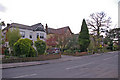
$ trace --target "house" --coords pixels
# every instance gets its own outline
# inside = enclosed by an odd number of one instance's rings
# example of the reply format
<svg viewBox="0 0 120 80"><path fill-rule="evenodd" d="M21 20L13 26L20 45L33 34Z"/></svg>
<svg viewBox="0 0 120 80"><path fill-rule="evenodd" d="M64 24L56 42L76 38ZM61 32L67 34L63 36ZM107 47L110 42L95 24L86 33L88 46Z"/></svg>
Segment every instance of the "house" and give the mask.
<svg viewBox="0 0 120 80"><path fill-rule="evenodd" d="M24 38L22 39L27 38L33 41L33 42L37 40L38 36L41 40L45 41L46 39L46 32L43 25L40 23L30 26L16 23L10 23L12 24L8 24L7 27L2 30L2 35L6 38L6 31L7 33L8 29L17 28L20 30L20 33L22 37L20 38ZM8 43L5 44L8 45ZM7 41L8 40L6 40L6 41Z"/></svg>
<svg viewBox="0 0 120 80"><path fill-rule="evenodd" d="M46 32L48 35L51 34L55 34L60 35L64 34L69 35L73 34L70 28L69 27L69 26L64 27L56 29L50 28L48 28L47 23L45 27L46 27Z"/></svg>
<svg viewBox="0 0 120 80"><path fill-rule="evenodd" d="M65 38L72 35L73 34L70 28L69 27L69 26L64 27L56 29L50 28L49 29L47 23L46 25L45 28L46 26L47 40L46 41L48 46L56 46L59 42L59 41L63 42L62 45L65 41Z"/></svg>

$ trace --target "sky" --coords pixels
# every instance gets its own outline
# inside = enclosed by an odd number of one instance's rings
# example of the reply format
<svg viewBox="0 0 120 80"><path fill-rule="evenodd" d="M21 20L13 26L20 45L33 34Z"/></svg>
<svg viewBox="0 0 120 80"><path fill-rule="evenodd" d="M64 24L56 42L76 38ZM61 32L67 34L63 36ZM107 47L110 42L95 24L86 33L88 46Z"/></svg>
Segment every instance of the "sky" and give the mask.
<svg viewBox="0 0 120 80"><path fill-rule="evenodd" d="M72 32L75 33L79 33L80 31L83 18L88 19L90 19L90 14L93 13L104 11L106 13L107 17L111 17L112 25L111 23L111 28L115 28L115 24L117 28L118 20L118 1L120 0L0 0L0 19L6 22L7 23L18 23L26 25L33 25L38 23L42 23L44 26L47 22L49 28L59 28L67 26L69 26Z"/></svg>

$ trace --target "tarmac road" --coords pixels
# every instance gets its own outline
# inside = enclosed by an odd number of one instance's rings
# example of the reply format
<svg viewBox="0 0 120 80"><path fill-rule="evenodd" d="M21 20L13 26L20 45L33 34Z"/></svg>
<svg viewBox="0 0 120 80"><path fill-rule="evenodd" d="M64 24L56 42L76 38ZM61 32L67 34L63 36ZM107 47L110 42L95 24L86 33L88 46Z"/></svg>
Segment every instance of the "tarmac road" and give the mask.
<svg viewBox="0 0 120 80"><path fill-rule="evenodd" d="M5 78L118 78L118 52L113 52L109 53L106 53L102 54L92 55L87 56L77 57L77 59L73 59L69 60L56 63L47 64L41 65L30 66L24 67L19 67L13 68L3 69L2 73L2 77ZM70 58L72 58L71 56Z"/></svg>

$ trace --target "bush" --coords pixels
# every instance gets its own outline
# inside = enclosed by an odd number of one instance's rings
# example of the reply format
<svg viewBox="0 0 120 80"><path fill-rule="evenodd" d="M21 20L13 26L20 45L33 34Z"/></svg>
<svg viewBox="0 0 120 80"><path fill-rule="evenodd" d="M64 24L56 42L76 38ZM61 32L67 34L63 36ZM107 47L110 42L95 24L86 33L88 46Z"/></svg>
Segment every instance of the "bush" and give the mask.
<svg viewBox="0 0 120 80"><path fill-rule="evenodd" d="M6 56L9 56L9 52L8 48L5 48L4 53Z"/></svg>
<svg viewBox="0 0 120 80"><path fill-rule="evenodd" d="M33 41L27 38L25 38L25 41L30 43L32 47L33 44Z"/></svg>
<svg viewBox="0 0 120 80"><path fill-rule="evenodd" d="M35 55L35 51L32 46L32 42L28 39L19 39L14 45L14 50L15 56L22 56L27 57L31 57Z"/></svg>
<svg viewBox="0 0 120 80"><path fill-rule="evenodd" d="M37 52L36 51L31 45L30 50L28 57L35 57Z"/></svg>
<svg viewBox="0 0 120 80"><path fill-rule="evenodd" d="M45 42L41 40L37 40L36 42L35 40L35 46L37 50L38 54L44 54L46 49L46 43Z"/></svg>
<svg viewBox="0 0 120 80"><path fill-rule="evenodd" d="M44 55L48 55L48 53L44 53Z"/></svg>
<svg viewBox="0 0 120 80"><path fill-rule="evenodd" d="M67 53L69 54L74 53L74 50L72 50L68 49L68 50L63 51Z"/></svg>

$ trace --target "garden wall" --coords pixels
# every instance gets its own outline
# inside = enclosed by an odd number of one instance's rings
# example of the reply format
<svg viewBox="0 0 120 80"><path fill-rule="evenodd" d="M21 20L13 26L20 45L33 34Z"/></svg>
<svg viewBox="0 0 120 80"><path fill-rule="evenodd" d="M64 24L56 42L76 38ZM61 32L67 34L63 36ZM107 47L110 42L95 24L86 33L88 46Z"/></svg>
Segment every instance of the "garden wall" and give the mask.
<svg viewBox="0 0 120 80"><path fill-rule="evenodd" d="M81 53L77 52L76 52L74 56L81 56L89 54L87 53L89 52L79 52Z"/></svg>
<svg viewBox="0 0 120 80"><path fill-rule="evenodd" d="M66 53L66 52L62 54L66 55L77 56L83 56L88 54L88 52L82 52L70 53Z"/></svg>
<svg viewBox="0 0 120 80"><path fill-rule="evenodd" d="M47 55L40 55L37 57L33 57L19 58L10 58L6 59L4 58L2 59L2 63L12 63L23 62L36 61L41 61L45 60L56 59L61 58L61 54L51 54Z"/></svg>

